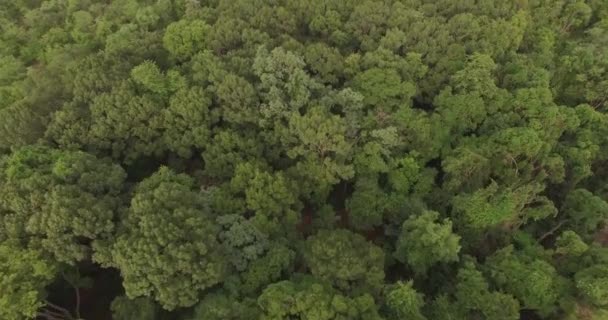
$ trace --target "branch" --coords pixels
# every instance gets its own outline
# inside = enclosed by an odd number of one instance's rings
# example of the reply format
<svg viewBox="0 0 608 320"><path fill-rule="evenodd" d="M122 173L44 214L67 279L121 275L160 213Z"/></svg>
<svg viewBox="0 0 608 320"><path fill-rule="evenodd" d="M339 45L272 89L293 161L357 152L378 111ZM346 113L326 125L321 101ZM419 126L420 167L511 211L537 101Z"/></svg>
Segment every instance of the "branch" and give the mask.
<svg viewBox="0 0 608 320"><path fill-rule="evenodd" d="M567 220L561 220L557 225L547 232L542 235L537 241L537 243L539 243L543 241L546 238L551 235L567 222Z"/></svg>
<svg viewBox="0 0 608 320"><path fill-rule="evenodd" d="M67 318L65 319L73 319L73 318L70 312L66 309L62 307L52 303L50 301L46 300L44 302L50 307L54 309L62 314Z"/></svg>
<svg viewBox="0 0 608 320"><path fill-rule="evenodd" d="M511 161L511 163L515 165L515 174L518 175L519 171L519 167L517 162L515 158L509 153L507 153L507 157L509 157Z"/></svg>
<svg viewBox="0 0 608 320"><path fill-rule="evenodd" d="M39 312L36 314L36 318L43 318L49 320L62 320L54 317L54 316L47 314Z"/></svg>
<svg viewBox="0 0 608 320"><path fill-rule="evenodd" d="M43 309L43 310L38 312L37 315L37 317L42 317L48 320L63 320L65 319L63 314L60 314L47 309Z"/></svg>
<svg viewBox="0 0 608 320"><path fill-rule="evenodd" d="M80 319L81 318L80 313L80 303L81 298L80 295L79 287L70 281L66 279L67 282L74 288L75 292L76 303L75 308L76 318ZM80 279L80 274L78 269L76 269L78 279L79 277Z"/></svg>
<svg viewBox="0 0 608 320"><path fill-rule="evenodd" d="M72 286L75 292L75 310L76 318L78 319L82 318L80 316L80 301L81 299L80 294L79 287L75 284L67 277L62 273L62 275L65 281L71 286ZM78 278L80 278L80 274L78 269L76 269L77 277Z"/></svg>
<svg viewBox="0 0 608 320"><path fill-rule="evenodd" d="M76 318L80 319L81 318L80 313L80 295L79 288L74 286L76 297L76 304L75 308Z"/></svg>

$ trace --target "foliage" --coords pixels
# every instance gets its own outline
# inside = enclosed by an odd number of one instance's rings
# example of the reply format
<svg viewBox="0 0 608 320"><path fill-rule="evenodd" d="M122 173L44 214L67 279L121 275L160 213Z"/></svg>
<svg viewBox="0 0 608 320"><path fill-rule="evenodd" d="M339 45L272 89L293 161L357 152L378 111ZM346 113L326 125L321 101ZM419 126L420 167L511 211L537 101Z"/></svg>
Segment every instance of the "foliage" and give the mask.
<svg viewBox="0 0 608 320"><path fill-rule="evenodd" d="M395 258L402 262L407 263L417 274L424 274L433 265L437 263L457 261L460 248L459 242L460 237L452 232L452 226L450 221L436 222L439 216L438 212L427 211L416 217L411 217L403 223L400 235L396 243L395 254Z"/></svg>
<svg viewBox="0 0 608 320"><path fill-rule="evenodd" d="M500 250L487 259L486 264L488 272L500 288L518 298L522 305L528 308L537 310L542 314L549 314L555 310L555 306L562 293L562 286L560 277L553 266L546 262L535 257L528 257L522 254L515 253L512 246Z"/></svg>
<svg viewBox="0 0 608 320"><path fill-rule="evenodd" d="M119 318L190 319L603 319L607 313L605 285L608 255L608 2L603 0L358 0L113 0L0 0L0 248L17 260L5 260L4 278L14 289L0 288L2 318L73 319ZM91 287L82 288L71 274L90 280Z"/></svg>
<svg viewBox="0 0 608 320"><path fill-rule="evenodd" d="M435 317L443 318L446 317L452 317L455 319L469 319L478 315L482 315L486 318L510 320L515 320L520 318L519 312L520 306L519 302L512 296L499 291L491 291L489 284L482 274L476 267L473 261L467 260L459 270L457 276L457 281L452 298L445 295L441 295L433 302L431 314Z"/></svg>
<svg viewBox="0 0 608 320"><path fill-rule="evenodd" d="M280 282L269 285L262 293L258 299L258 303L263 313L260 319L288 319L292 318L307 319L371 319L381 319L377 312L373 298L367 295L350 298L340 294L330 287L309 277L302 277L298 279Z"/></svg>
<svg viewBox="0 0 608 320"><path fill-rule="evenodd" d="M427 318L421 313L421 309L424 304L424 300L423 295L417 292L413 287L412 280L406 283L402 282L397 282L387 291L386 298L386 305L390 313L390 319L401 319L424 320Z"/></svg>
<svg viewBox="0 0 608 320"><path fill-rule="evenodd" d="M124 279L123 283L128 297L150 296L156 299L164 307L170 310L180 306L191 306L197 302L199 292L221 282L227 271L227 260L221 253L219 244L217 240L218 226L214 223L203 195L194 191L192 179L186 175L176 173L164 167L138 185L122 225L107 254L101 254L96 258L101 262L119 269Z"/></svg>
<svg viewBox="0 0 608 320"><path fill-rule="evenodd" d="M10 319L31 319L37 316L37 311L46 304L45 299L47 295L45 287L53 281L57 272L57 265L45 259L39 251L25 249L21 249L10 243L0 245L0 282L2 289L0 296L0 314L3 318Z"/></svg>
<svg viewBox="0 0 608 320"><path fill-rule="evenodd" d="M221 293L210 293L196 306L192 320L212 320L216 319L237 320L244 320L257 319L258 314L259 312L255 306L254 301L238 301L235 297L231 297Z"/></svg>
<svg viewBox="0 0 608 320"><path fill-rule="evenodd" d="M142 298L130 299L125 296L119 296L113 300L111 306L112 314L112 318L118 320L138 319L145 320L153 320L158 319L158 306L154 304L154 302L147 298Z"/></svg>
<svg viewBox="0 0 608 320"><path fill-rule="evenodd" d="M361 236L346 230L327 231L323 230L306 241L305 259L310 268L313 275L334 285L338 288L352 293L363 290L373 292L377 291L381 287L384 276L383 266L384 262L384 253L380 248L368 242Z"/></svg>
<svg viewBox="0 0 608 320"><path fill-rule="evenodd" d="M122 168L110 162L80 151L65 151L39 146L32 146L19 149L1 163L0 184L4 191L0 197L1 217L0 231L2 229L0 239L9 239L21 242L31 247L42 249L54 255L58 261L72 263L89 258L91 249L88 243L109 238L115 230L115 218L122 207L121 194L126 176Z"/></svg>

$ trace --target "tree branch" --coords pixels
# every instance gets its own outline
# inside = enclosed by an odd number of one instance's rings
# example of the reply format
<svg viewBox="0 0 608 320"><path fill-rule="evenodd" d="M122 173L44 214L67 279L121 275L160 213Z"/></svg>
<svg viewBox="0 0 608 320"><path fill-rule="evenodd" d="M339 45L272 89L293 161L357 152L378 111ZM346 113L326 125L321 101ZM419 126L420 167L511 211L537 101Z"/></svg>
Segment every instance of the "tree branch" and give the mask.
<svg viewBox="0 0 608 320"><path fill-rule="evenodd" d="M63 314L60 314L47 309L42 309L42 311L40 311L37 313L37 317L42 317L48 320L63 320L65 319Z"/></svg>
<svg viewBox="0 0 608 320"><path fill-rule="evenodd" d="M70 312L66 309L62 307L52 303L50 301L46 300L44 302L50 307L54 309L62 314L67 318L65 319L73 319L73 318Z"/></svg>
<svg viewBox="0 0 608 320"><path fill-rule="evenodd" d="M541 236L537 241L537 243L539 243L543 241L546 238L551 235L567 222L567 220L562 220L554 227L553 228L542 235Z"/></svg>

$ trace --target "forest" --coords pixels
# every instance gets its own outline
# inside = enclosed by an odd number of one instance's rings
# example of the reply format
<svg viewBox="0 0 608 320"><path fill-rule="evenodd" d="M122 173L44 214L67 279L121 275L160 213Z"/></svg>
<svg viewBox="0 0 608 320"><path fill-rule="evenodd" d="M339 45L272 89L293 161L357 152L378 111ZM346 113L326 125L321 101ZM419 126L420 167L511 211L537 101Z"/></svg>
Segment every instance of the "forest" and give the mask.
<svg viewBox="0 0 608 320"><path fill-rule="evenodd" d="M4 0L0 2L0 320L608 320L608 0Z"/></svg>

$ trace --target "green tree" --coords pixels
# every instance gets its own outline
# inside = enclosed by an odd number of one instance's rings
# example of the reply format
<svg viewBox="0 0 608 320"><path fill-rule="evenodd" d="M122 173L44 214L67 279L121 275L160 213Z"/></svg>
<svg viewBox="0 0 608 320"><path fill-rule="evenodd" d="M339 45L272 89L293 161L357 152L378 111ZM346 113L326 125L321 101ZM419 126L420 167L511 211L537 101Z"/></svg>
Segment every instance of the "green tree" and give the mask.
<svg viewBox="0 0 608 320"><path fill-rule="evenodd" d="M284 229L292 225L295 229L296 219L296 209L299 204L294 183L281 172L271 173L264 170L251 163L242 163L237 166L233 177L230 183L231 192L236 195L244 195L244 203L247 210L255 213L253 220L255 225L263 232L267 234L289 234L289 231Z"/></svg>
<svg viewBox="0 0 608 320"><path fill-rule="evenodd" d="M236 166L241 163L254 162L260 162L263 158L262 154L264 150L262 142L257 136L257 132L246 130L235 130L225 129L216 131L208 144L207 144L202 156L205 162L205 174L211 177L228 179L233 177Z"/></svg>
<svg viewBox="0 0 608 320"><path fill-rule="evenodd" d="M498 251L488 258L485 263L485 267L488 273L500 289L515 296L524 307L536 310L542 315L546 316L556 311L556 304L563 293L563 280L557 273L555 269L551 264L536 257L529 257L514 250L513 246L509 246Z"/></svg>
<svg viewBox="0 0 608 320"><path fill-rule="evenodd" d="M604 264L590 267L577 272L575 276L576 287L593 305L600 307L605 307L608 303L608 291L606 285L608 281L608 265Z"/></svg>
<svg viewBox="0 0 608 320"><path fill-rule="evenodd" d="M121 167L83 152L75 152L63 151L41 146L30 146L18 150L0 164L0 184L3 190L0 198L2 238L17 240L29 246L52 253L57 260L70 263L89 259L91 252L90 243L109 238L115 230L115 220L122 207L121 193L126 175Z"/></svg>
<svg viewBox="0 0 608 320"><path fill-rule="evenodd" d="M464 265L459 270L457 276L457 282L455 287L452 301L445 295L440 295L433 303L432 308L430 313L435 317L452 317L455 319L470 319L481 315L487 319L515 320L520 318L520 303L512 296L499 291L490 291L490 286L485 278L472 261L465 261Z"/></svg>
<svg viewBox="0 0 608 320"><path fill-rule="evenodd" d="M5 243L0 244L0 282L2 289L0 293L0 314L3 318L19 320L22 319L32 319L38 316L43 317L47 316L52 317L55 313L64 311L52 306L44 308L47 305L52 305L46 301L47 294L46 287L52 283L55 278L58 271L58 266L44 258L41 252L34 250L22 249L5 241Z"/></svg>
<svg viewBox="0 0 608 320"><path fill-rule="evenodd" d="M428 319L420 312L424 304L424 296L413 288L412 280L407 282L397 282L386 291L385 303L390 315L389 319L401 319L424 320Z"/></svg>
<svg viewBox="0 0 608 320"><path fill-rule="evenodd" d="M174 57L181 60L188 59L198 52L206 48L209 42L210 27L204 22L200 20L187 20L183 19L173 23L167 26L163 38L163 45Z"/></svg>
<svg viewBox="0 0 608 320"><path fill-rule="evenodd" d="M121 272L127 296L132 299L141 296L151 296L167 310L171 310L181 306L191 306L198 302L200 292L222 281L228 270L227 263L217 239L219 228L214 222L205 197L200 191L195 191L193 181L189 176L175 173L164 166L157 172L137 185L131 204L116 237L107 250L100 251L96 258L101 263L118 268Z"/></svg>
<svg viewBox="0 0 608 320"><path fill-rule="evenodd" d="M362 177L358 179L355 184L355 190L352 196L348 201L347 205L349 210L349 223L355 228L361 230L367 230L383 224L383 219L385 215L385 210L388 209L388 199L386 191L382 190L377 181L377 176L369 177Z"/></svg>
<svg viewBox="0 0 608 320"><path fill-rule="evenodd" d="M463 223L463 227L473 229L482 229L502 225L504 226L515 227L530 220L538 220L554 215L557 211L549 199L539 194L545 186L538 184L525 185L518 188L501 188L497 183L493 182L489 186L478 190L470 194L463 194L455 196L452 201L456 212L462 214Z"/></svg>
<svg viewBox="0 0 608 320"><path fill-rule="evenodd" d="M245 79L236 75L227 74L217 88L217 96L222 106L222 115L225 120L232 123L239 124L257 122L259 117L256 112L260 103L255 90L251 83Z"/></svg>
<svg viewBox="0 0 608 320"><path fill-rule="evenodd" d="M111 305L112 315L112 319L121 320L129 320L133 319L148 320L154 320L158 319L159 307L154 302L147 298L142 298L130 299L125 296L119 296L112 301Z"/></svg>
<svg viewBox="0 0 608 320"><path fill-rule="evenodd" d="M184 158L190 158L195 150L201 150L211 144L211 127L214 120L209 111L211 100L208 94L202 89L198 87L192 87L190 88L183 88L174 93L169 100L168 106L161 111L159 125L162 129L162 134L161 141L166 148Z"/></svg>
<svg viewBox="0 0 608 320"><path fill-rule="evenodd" d="M293 271L296 255L294 251L286 246L278 243L272 243L264 255L258 259L252 262L247 270L243 272L241 276L242 280L242 285L239 289L246 293L256 292L272 282L280 280L283 277Z"/></svg>
<svg viewBox="0 0 608 320"><path fill-rule="evenodd" d="M408 218L403 224L397 241L394 255L396 259L407 264L418 274L425 274L430 267L437 263L445 263L454 261L458 261L460 248L460 237L452 231L452 223L448 220L437 222L439 216L438 212L426 211L420 215Z"/></svg>
<svg viewBox="0 0 608 320"><path fill-rule="evenodd" d="M310 277L300 276L293 280L275 283L266 287L258 299L258 304L263 313L260 319L279 320L296 318L301 319L337 320L356 319L375 319L380 320L374 300L370 295L364 295L350 298L340 294L329 286Z"/></svg>
<svg viewBox="0 0 608 320"><path fill-rule="evenodd" d="M352 151L352 142L346 138L346 124L343 118L332 114L322 107L318 106L310 109L306 114L292 113L289 120L289 135L284 143L287 148L287 155L291 158L297 160L296 171L301 176L303 172L307 172L308 177L303 176L304 181L308 180L316 188L323 189L338 183L342 179L350 179L354 174L353 166L349 164Z"/></svg>
<svg viewBox="0 0 608 320"><path fill-rule="evenodd" d="M573 230L585 238L587 238L595 232L599 226L601 222L605 220L608 213L608 204L604 200L585 189L576 189L569 193L566 197L562 210L567 216L566 220Z"/></svg>
<svg viewBox="0 0 608 320"><path fill-rule="evenodd" d="M350 293L363 292L377 293L381 287L384 277L384 252L378 247L368 242L362 236L343 229L336 230L322 230L306 240L306 248L304 254L305 260L313 275L318 278L328 282L340 289Z"/></svg>
<svg viewBox="0 0 608 320"><path fill-rule="evenodd" d="M393 69L387 69L373 68L357 75L353 80L352 87L359 92L365 97L364 102L368 105L374 106L386 112L390 112L391 108L394 108L402 104L408 105L411 98L416 92L416 87L411 82L403 82L397 71Z"/></svg>
<svg viewBox="0 0 608 320"><path fill-rule="evenodd" d="M217 218L217 222L222 228L219 234L219 241L226 247L227 255L236 270L242 271L247 269L249 263L258 259L267 251L269 245L267 235L261 232L252 222L239 215L225 215Z"/></svg>
<svg viewBox="0 0 608 320"><path fill-rule="evenodd" d="M89 131L88 145L91 149L109 152L114 158L123 158L131 162L138 157L149 155L158 155L163 151L161 126L162 118L161 113L164 108L163 103L154 95L148 94L138 95L132 82L124 81L113 88L111 92L102 94L95 98L90 108L92 121Z"/></svg>
<svg viewBox="0 0 608 320"><path fill-rule="evenodd" d="M161 71L155 63L151 61L145 61L145 62L137 66L131 70L131 77L140 85L146 89L154 93L162 95L166 94L167 86L165 81L165 77Z"/></svg>
<svg viewBox="0 0 608 320"><path fill-rule="evenodd" d="M589 246L582 240L578 234L570 230L568 230L561 233L559 237L557 237L556 242L556 248L555 253L562 255L566 255L574 257L578 257L582 255L589 250Z"/></svg>
<svg viewBox="0 0 608 320"><path fill-rule="evenodd" d="M258 319L259 315L259 311L254 301L249 300L245 301L239 301L234 297L229 296L222 292L207 294L195 308L194 314L189 320L213 320L217 319L234 320L251 320Z"/></svg>

